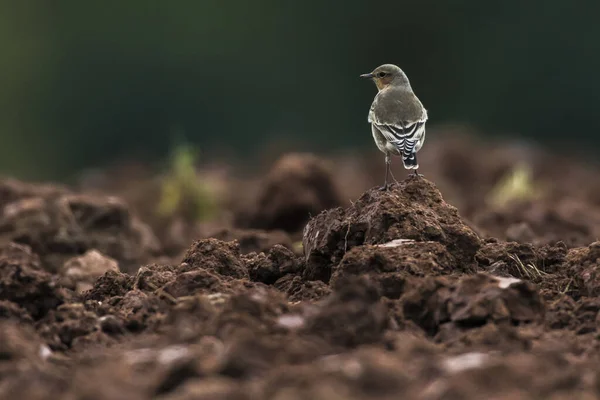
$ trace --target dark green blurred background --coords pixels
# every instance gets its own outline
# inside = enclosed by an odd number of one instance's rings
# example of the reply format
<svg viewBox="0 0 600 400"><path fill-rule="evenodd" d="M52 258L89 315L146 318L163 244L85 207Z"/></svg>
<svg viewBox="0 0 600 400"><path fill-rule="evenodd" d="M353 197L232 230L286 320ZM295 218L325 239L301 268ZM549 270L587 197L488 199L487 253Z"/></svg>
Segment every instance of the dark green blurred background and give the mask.
<svg viewBox="0 0 600 400"><path fill-rule="evenodd" d="M97 1L1 0L0 11L0 92L1 118L0 173L33 178L66 178L85 167L100 166L129 157L164 158L177 131L205 150L221 148L242 155L251 155L275 139L300 138L315 149L373 146L365 117L376 88L359 79L358 75L386 62L399 64L407 73L416 92L430 112L430 126L448 123L467 123L484 132L519 135L552 145L596 149L599 143L600 43L600 0L501 1L459 0L417 1L301 1L297 0Z"/></svg>

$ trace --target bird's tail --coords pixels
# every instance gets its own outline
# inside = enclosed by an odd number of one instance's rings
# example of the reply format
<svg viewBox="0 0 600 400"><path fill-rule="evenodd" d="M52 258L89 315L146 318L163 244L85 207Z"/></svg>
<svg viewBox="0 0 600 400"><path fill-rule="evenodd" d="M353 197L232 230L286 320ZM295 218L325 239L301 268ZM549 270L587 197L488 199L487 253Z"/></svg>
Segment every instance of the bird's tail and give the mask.
<svg viewBox="0 0 600 400"><path fill-rule="evenodd" d="M410 152L412 153L402 155L403 162L405 169L418 169L419 165L417 159L416 152Z"/></svg>

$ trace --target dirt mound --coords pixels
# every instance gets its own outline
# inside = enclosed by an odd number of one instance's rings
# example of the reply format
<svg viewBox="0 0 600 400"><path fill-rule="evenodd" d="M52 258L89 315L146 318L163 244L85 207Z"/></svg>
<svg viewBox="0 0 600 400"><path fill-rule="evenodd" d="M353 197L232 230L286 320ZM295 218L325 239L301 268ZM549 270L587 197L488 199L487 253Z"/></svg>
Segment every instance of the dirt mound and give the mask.
<svg viewBox="0 0 600 400"><path fill-rule="evenodd" d="M247 258L246 263L248 267L250 278L254 281L261 282L267 284L272 284L286 275L295 273L299 271L299 261L292 251L280 245L276 245L266 253L261 253Z"/></svg>
<svg viewBox="0 0 600 400"><path fill-rule="evenodd" d="M591 209L586 202L572 199L568 200L543 199L532 201L520 201L514 202L502 209L483 210L473 217L473 221L486 235L503 239L521 242L528 242L541 245L562 241L570 247L583 246L588 244L600 237L600 210Z"/></svg>
<svg viewBox="0 0 600 400"><path fill-rule="evenodd" d="M96 250L89 250L84 255L71 258L65 262L61 271L58 271L62 277L60 284L79 293L91 288L94 283L97 279L108 271L120 271L119 266L116 260L105 256Z"/></svg>
<svg viewBox="0 0 600 400"><path fill-rule="evenodd" d="M7 310L24 309L30 318L37 319L43 317L48 311L56 307L68 299L68 293L59 287L57 276L53 275L42 269L38 256L32 253L30 247L14 244L8 244L7 246L0 248L0 300L5 300L14 303L14 306L8 305Z"/></svg>
<svg viewBox="0 0 600 400"><path fill-rule="evenodd" d="M9 185L5 183L3 188L7 198L13 200L5 202L0 218L0 243L16 242L30 246L41 258L46 268L53 272L58 271L67 259L84 253L89 250L95 249L119 262L122 270L133 271L150 256L159 250L157 241L149 227L133 216L125 204L115 197L94 197L41 189L37 191L31 190L29 184L22 187L15 183Z"/></svg>
<svg viewBox="0 0 600 400"><path fill-rule="evenodd" d="M210 233L209 237L227 242L236 240L240 248L240 252L244 254L254 252L259 253L268 251L276 245L280 245L289 249L293 249L293 244L289 235L285 232L280 230L266 231L255 229L244 229L229 228L218 230L214 232Z"/></svg>
<svg viewBox="0 0 600 400"><path fill-rule="evenodd" d="M356 246L367 244L386 244L403 238L423 242L437 242L445 246L454 260L456 269L467 269L474 263L474 256L480 245L480 241L476 234L461 220L456 209L444 202L440 193L432 183L424 179L410 179L392 187L391 191L370 190L362 196L348 209L337 208L323 212L310 221L304 231L303 244L307 263L305 273L306 279L327 281L331 278L332 267L340 262L346 252Z"/></svg>
<svg viewBox="0 0 600 400"><path fill-rule="evenodd" d="M566 245L561 242L540 246L535 246L528 243L504 242L489 238L475 256L480 270L499 276L528 280L539 286L541 295L547 300L555 302L556 297L568 295L578 297L580 292L567 261L568 254L578 249L568 250Z"/></svg>
<svg viewBox="0 0 600 400"><path fill-rule="evenodd" d="M288 297L290 302L311 301L316 301L322 299L331 293L331 289L329 285L321 281L305 281L300 274L296 275L286 275L279 279L274 283L274 287L286 294Z"/></svg>
<svg viewBox="0 0 600 400"><path fill-rule="evenodd" d="M566 259L567 266L572 274L580 290L582 295L595 297L600 295L600 242L595 242L586 247L573 249L567 254Z"/></svg>
<svg viewBox="0 0 600 400"><path fill-rule="evenodd" d="M13 179L0 179L0 208L3 208L9 204L19 200L37 198L57 198L70 192L66 187L53 184L37 184L27 183Z"/></svg>
<svg viewBox="0 0 600 400"><path fill-rule="evenodd" d="M200 268L236 278L248 277L248 272L246 267L240 259L240 253L239 244L235 242L224 242L214 239L208 239L195 242L184 257L183 262L189 265L190 270L198 269Z"/></svg>
<svg viewBox="0 0 600 400"><path fill-rule="evenodd" d="M332 285L349 275L369 275L378 282L385 296L389 298L399 298L410 284L412 277L419 277L449 274L454 272L455 261L442 244L434 242L417 242L409 240L400 240L382 245L368 245L354 247L344 255L339 265L333 268L333 274L331 280Z"/></svg>
<svg viewBox="0 0 600 400"><path fill-rule="evenodd" d="M367 279L351 277L338 281L334 293L323 302L315 313L307 318L304 328L306 332L324 339L335 346L354 347L363 344L378 342L382 339L390 320L387 312L387 308L381 300L381 295L378 286Z"/></svg>
<svg viewBox="0 0 600 400"><path fill-rule="evenodd" d="M311 215L315 215L324 210L342 204L331 169L327 162L310 154L287 154L277 161L262 183L254 209L240 215L237 224L241 226L269 230L274 230L278 229L293 233L301 231Z"/></svg>
<svg viewBox="0 0 600 400"><path fill-rule="evenodd" d="M477 274L453 282L446 279L427 278L421 282L400 299L404 318L412 321L419 326L429 335L434 336L439 333L447 340L450 332L454 335L462 331L482 326L488 323L518 325L524 323L541 322L543 318L544 304L535 286L529 282L510 278L503 278L495 277L484 274Z"/></svg>
<svg viewBox="0 0 600 400"><path fill-rule="evenodd" d="M129 275L113 271L109 271L96 280L94 286L88 291L83 294L83 298L88 300L101 301L109 297L118 296L122 296L133 287L134 278Z"/></svg>
<svg viewBox="0 0 600 400"><path fill-rule="evenodd" d="M56 310L51 310L45 318L38 323L36 327L39 333L51 350L66 350L81 345L76 342L82 338L90 340L87 336L101 331L100 321L98 315L92 311L86 310L84 304L78 303L62 304ZM95 335L94 342L106 343L109 342L108 338L101 340Z"/></svg>

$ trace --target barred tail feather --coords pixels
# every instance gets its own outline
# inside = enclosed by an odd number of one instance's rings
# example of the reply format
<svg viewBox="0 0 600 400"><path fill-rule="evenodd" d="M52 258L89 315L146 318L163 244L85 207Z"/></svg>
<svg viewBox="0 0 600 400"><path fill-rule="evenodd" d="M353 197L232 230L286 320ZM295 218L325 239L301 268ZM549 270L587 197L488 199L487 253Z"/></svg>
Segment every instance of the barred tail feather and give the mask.
<svg viewBox="0 0 600 400"><path fill-rule="evenodd" d="M415 152L411 152L410 154L402 154L403 163L406 170L407 169L417 169L420 167L419 166Z"/></svg>

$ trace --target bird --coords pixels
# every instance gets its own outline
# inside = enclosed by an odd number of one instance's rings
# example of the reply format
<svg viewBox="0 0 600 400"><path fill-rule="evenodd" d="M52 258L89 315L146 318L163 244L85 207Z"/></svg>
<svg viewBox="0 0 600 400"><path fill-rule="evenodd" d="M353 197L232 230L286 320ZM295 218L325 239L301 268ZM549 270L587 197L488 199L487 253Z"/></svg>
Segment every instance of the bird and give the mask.
<svg viewBox="0 0 600 400"><path fill-rule="evenodd" d="M360 77L372 80L375 84L378 90L370 108L367 121L371 124L372 135L379 150L385 154L385 160L386 168L384 184L382 190L388 190L388 179L390 174L391 156L401 156L405 169L414 170L414 177L420 177L418 170L419 166L416 155L423 145L425 138L425 125L428 119L428 113L413 91L407 76L401 68L392 64L385 64L375 68L372 72L360 75Z"/></svg>

